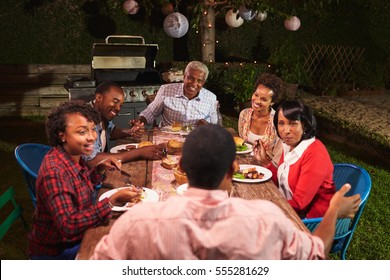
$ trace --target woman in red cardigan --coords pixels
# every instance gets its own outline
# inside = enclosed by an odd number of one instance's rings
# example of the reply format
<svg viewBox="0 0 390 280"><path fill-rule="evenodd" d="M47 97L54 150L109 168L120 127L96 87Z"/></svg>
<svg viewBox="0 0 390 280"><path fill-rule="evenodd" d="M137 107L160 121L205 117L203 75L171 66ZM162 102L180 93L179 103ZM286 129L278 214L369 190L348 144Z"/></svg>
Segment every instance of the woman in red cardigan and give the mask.
<svg viewBox="0 0 390 280"><path fill-rule="evenodd" d="M278 135L283 140L283 152L277 170L272 164L268 166L273 172L277 176L279 188L290 204L300 216L302 218L307 218L322 217L328 208L330 199L336 191L333 179L333 165L326 148L321 141L315 138L316 126L316 120L309 107L298 101L284 101L278 108L275 115L274 122Z"/></svg>

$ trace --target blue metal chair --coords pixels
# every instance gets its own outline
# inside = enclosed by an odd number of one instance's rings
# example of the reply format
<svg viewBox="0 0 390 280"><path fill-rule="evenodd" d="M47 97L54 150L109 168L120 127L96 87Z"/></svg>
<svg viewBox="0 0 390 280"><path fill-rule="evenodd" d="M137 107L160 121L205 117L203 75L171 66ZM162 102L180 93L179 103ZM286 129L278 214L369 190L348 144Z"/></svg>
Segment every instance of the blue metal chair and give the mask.
<svg viewBox="0 0 390 280"><path fill-rule="evenodd" d="M33 203L34 209L36 206L36 192L35 183L37 176L37 174L43 159L46 154L52 147L41 144L33 143L26 143L20 145L16 147L15 151L15 155L16 159L22 170L25 181L31 198Z"/></svg>
<svg viewBox="0 0 390 280"><path fill-rule="evenodd" d="M350 184L352 188L345 196L350 196L356 194L360 194L361 198L361 202L358 210L353 219L338 219L336 226L336 231L332 247L331 252L340 254L340 259L345 260L346 258L346 252L350 243L356 227L366 203L371 189L371 178L367 171L361 167L351 164L342 163L338 164L334 164L334 171L333 178L337 191L346 183ZM318 225L322 220L322 218L313 218L311 219L305 219L301 220L312 233L316 229Z"/></svg>

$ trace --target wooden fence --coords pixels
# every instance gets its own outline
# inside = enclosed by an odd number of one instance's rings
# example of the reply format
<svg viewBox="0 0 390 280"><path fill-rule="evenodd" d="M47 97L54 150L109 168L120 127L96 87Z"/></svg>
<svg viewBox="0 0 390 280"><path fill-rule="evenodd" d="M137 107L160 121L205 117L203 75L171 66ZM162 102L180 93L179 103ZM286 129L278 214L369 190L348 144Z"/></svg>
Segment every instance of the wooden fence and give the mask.
<svg viewBox="0 0 390 280"><path fill-rule="evenodd" d="M69 75L84 76L90 76L91 72L91 65L61 65L39 64L20 64L16 65L0 65L0 116L43 116L54 107L64 101L68 100L69 96L68 92L65 88L66 79Z"/></svg>

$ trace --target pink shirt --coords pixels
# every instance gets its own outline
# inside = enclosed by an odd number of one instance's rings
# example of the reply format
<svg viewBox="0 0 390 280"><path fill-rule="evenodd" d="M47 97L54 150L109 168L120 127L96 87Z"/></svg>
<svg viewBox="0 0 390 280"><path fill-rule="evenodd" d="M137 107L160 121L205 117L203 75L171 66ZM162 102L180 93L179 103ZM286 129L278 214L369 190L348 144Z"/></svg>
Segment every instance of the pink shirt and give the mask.
<svg viewBox="0 0 390 280"><path fill-rule="evenodd" d="M297 229L278 207L269 201L261 200L245 200L238 198L228 198L225 191L218 190L210 191L190 187L184 196L174 196L163 202L138 204L121 216L114 224L109 234L103 237L96 247L92 259L221 259L325 259L323 243L321 239Z"/></svg>

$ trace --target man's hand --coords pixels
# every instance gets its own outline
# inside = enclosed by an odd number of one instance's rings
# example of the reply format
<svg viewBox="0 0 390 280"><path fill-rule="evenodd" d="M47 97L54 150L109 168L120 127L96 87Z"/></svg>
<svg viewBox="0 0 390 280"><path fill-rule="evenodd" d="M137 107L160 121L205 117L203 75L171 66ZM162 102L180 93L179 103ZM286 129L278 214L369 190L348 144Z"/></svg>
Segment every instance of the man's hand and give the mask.
<svg viewBox="0 0 390 280"><path fill-rule="evenodd" d="M143 147L138 149L140 153L141 158L145 159L154 160L159 160L166 156L166 145L165 143L161 143L163 144L149 146Z"/></svg>
<svg viewBox="0 0 390 280"><path fill-rule="evenodd" d="M129 133L131 137L136 138L141 138L143 135L145 131L144 123L140 122L140 120L136 119L132 119L134 120L130 120L128 123L130 127L130 129Z"/></svg>
<svg viewBox="0 0 390 280"><path fill-rule="evenodd" d="M329 208L332 209L336 209L338 218L353 218L359 207L359 205L361 201L360 195L358 194L349 197L345 197L345 194L351 189L351 185L349 184L344 184L341 189L335 193L330 202Z"/></svg>
<svg viewBox="0 0 390 280"><path fill-rule="evenodd" d="M206 120L202 119L200 121L199 119L196 123L197 126L202 125L208 124L208 122Z"/></svg>

